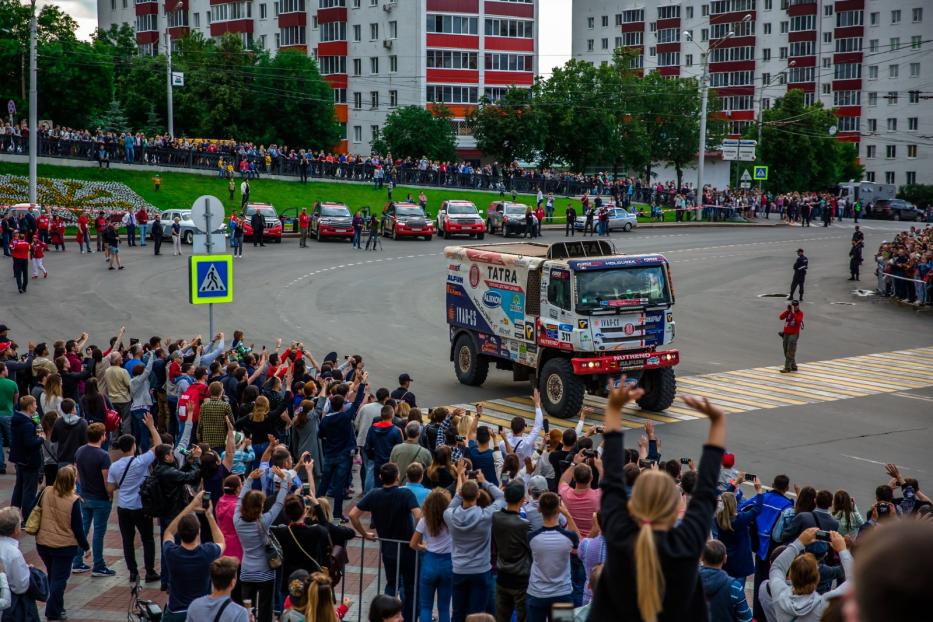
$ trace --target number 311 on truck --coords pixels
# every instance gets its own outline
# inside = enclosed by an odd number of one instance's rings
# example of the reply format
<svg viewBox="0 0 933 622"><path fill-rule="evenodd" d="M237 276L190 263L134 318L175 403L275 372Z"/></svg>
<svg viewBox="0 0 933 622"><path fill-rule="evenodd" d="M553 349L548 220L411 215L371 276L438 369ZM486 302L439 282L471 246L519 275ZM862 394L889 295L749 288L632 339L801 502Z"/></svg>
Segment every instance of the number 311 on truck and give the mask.
<svg viewBox="0 0 933 622"><path fill-rule="evenodd" d="M659 411L671 406L676 390L674 367L679 361L679 351L660 349L674 340L675 326L671 309L675 303L668 260L660 254L619 255L608 241L590 240L551 244L525 243L485 244L445 247L447 265L446 313L451 343L450 357L460 383L477 386L484 384L491 364L502 370L511 370L515 380L532 380L540 390L543 407L548 414L563 418L577 417L582 406L585 392L605 396L610 382L624 374L646 391L638 405L647 410Z"/></svg>

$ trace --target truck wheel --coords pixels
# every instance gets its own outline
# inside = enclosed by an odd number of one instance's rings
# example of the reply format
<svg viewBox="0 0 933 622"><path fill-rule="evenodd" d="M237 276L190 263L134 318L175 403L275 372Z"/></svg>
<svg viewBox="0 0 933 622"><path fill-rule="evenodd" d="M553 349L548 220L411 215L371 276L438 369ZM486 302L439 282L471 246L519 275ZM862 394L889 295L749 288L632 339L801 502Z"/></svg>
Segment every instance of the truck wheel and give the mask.
<svg viewBox="0 0 933 622"><path fill-rule="evenodd" d="M644 396L637 402L642 409L654 411L663 411L673 403L676 391L676 382L674 369L669 367L644 372L638 385L645 390Z"/></svg>
<svg viewBox="0 0 933 622"><path fill-rule="evenodd" d="M585 386L581 378L575 375L569 360L562 358L552 358L543 365L540 374L539 387L543 409L549 414L564 419L574 418L578 416L584 400Z"/></svg>
<svg viewBox="0 0 933 622"><path fill-rule="evenodd" d="M488 360L479 356L473 341L467 334L461 334L455 342L454 351L455 372L459 381L463 384L473 386L481 386L487 378L489 367Z"/></svg>

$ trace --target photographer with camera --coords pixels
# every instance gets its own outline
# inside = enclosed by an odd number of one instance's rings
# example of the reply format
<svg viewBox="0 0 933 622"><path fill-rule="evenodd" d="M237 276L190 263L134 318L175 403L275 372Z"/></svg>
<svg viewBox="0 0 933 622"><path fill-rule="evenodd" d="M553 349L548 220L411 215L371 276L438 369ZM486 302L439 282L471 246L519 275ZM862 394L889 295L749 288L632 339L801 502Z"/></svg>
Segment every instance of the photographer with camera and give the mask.
<svg viewBox="0 0 933 622"><path fill-rule="evenodd" d="M798 340L800 331L803 327L804 314L799 307L799 302L793 299L784 312L780 314L779 318L785 322L783 330L779 334L782 338L785 363L781 373L787 373L797 371L796 354Z"/></svg>
<svg viewBox="0 0 933 622"><path fill-rule="evenodd" d="M170 577L168 591L169 597L165 612L162 617L162 622L184 622L187 618L188 607L196 599L210 593L210 565L223 554L225 547L224 537L215 520L210 500L202 490L191 501L172 521L165 530L163 538L162 561L163 576L168 573ZM202 544L200 538L201 526L197 514L203 514L207 520L213 542ZM175 543L176 531L181 543Z"/></svg>

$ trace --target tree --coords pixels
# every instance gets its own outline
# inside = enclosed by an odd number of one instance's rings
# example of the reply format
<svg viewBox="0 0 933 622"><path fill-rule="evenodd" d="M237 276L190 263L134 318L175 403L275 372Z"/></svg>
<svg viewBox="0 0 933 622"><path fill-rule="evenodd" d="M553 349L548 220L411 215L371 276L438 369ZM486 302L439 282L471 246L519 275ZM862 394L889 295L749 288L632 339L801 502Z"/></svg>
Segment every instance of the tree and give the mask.
<svg viewBox="0 0 933 622"><path fill-rule="evenodd" d="M96 118L92 119L91 125L96 129L97 128L107 132L125 132L130 129L128 121L118 101L114 98L110 103L109 107L106 111Z"/></svg>
<svg viewBox="0 0 933 622"><path fill-rule="evenodd" d="M448 161L456 158L454 129L450 122L450 111L442 104L434 104L430 110L417 106L409 106L398 108L389 114L378 136L373 142L373 150L382 153L392 153L395 158L418 158L425 156L431 160Z"/></svg>
<svg viewBox="0 0 933 622"><path fill-rule="evenodd" d="M806 107L803 92L795 89L776 101L773 108L764 112L759 163L770 166L769 179L764 185L768 189L781 192L794 191L809 191L829 189L842 180L861 177L861 172L855 162L857 153L851 144L838 141L830 133L830 128L837 124L836 115L830 110L825 110L820 102Z"/></svg>
<svg viewBox="0 0 933 622"><path fill-rule="evenodd" d="M141 132L147 136L152 136L161 134L165 130L165 126L156 112L154 106L151 106L147 112L145 124L139 127Z"/></svg>
<svg viewBox="0 0 933 622"><path fill-rule="evenodd" d="M479 105L469 116L467 121L477 142L477 147L485 154L507 164L517 160L531 160L534 156L541 128L533 104L533 92L529 89L510 87L496 103L482 97Z"/></svg>

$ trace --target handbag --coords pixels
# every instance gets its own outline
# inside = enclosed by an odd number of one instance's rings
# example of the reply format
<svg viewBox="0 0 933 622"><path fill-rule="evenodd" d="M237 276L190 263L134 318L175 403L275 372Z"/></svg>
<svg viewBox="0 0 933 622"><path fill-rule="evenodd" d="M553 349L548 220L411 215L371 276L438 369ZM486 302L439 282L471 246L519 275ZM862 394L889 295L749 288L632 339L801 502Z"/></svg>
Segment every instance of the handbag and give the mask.
<svg viewBox="0 0 933 622"><path fill-rule="evenodd" d="M291 537L295 544L302 553L312 562L316 565L319 571L323 570L321 566L300 544L296 537L292 531L291 526L288 526L287 529Z"/></svg>
<svg viewBox="0 0 933 622"><path fill-rule="evenodd" d="M105 412L104 422L105 428L107 432L112 432L116 430L120 427L122 420L118 412L112 409L107 409Z"/></svg>
<svg viewBox="0 0 933 622"><path fill-rule="evenodd" d="M345 547L341 545L333 545L328 564L330 568L333 585L337 586L340 582L343 576L345 567L349 562L349 558Z"/></svg>
<svg viewBox="0 0 933 622"><path fill-rule="evenodd" d="M275 570L281 567L283 563L283 557L282 548L276 537L271 532L267 531L260 518L258 520L260 532L265 540L264 550L269 568Z"/></svg>
<svg viewBox="0 0 933 622"><path fill-rule="evenodd" d="M42 490L35 505L28 516L24 530L27 534L35 536L38 532L41 524L42 514L42 507L41 503L47 487Z"/></svg>
<svg viewBox="0 0 933 622"><path fill-rule="evenodd" d="M26 595L33 600L42 602L46 602L49 597L49 581L45 572L34 567L29 567L30 572L29 583Z"/></svg>

